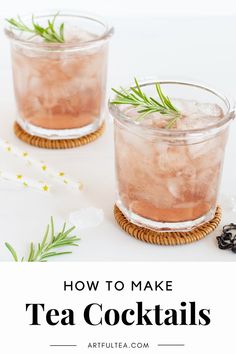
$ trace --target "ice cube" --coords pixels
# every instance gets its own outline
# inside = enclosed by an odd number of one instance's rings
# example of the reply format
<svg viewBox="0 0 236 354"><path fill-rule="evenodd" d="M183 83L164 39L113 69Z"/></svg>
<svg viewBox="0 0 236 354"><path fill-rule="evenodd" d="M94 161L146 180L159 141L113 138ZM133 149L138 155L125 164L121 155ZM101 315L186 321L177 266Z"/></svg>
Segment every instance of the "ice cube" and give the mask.
<svg viewBox="0 0 236 354"><path fill-rule="evenodd" d="M96 39L98 36L95 34L94 33L83 30L81 27L74 25L66 25L64 29L64 33L65 41L68 43L81 43L90 41Z"/></svg>
<svg viewBox="0 0 236 354"><path fill-rule="evenodd" d="M204 115L204 116L219 117L221 118L223 116L223 112L221 107L219 105L210 103L199 103L197 104L198 108L198 113Z"/></svg>
<svg viewBox="0 0 236 354"><path fill-rule="evenodd" d="M191 162L188 155L188 151L186 146L170 146L172 145L165 147L165 152L163 153L164 145L163 147L160 151L158 158L158 167L157 167L160 171L168 174L172 174L177 172L183 169L191 163Z"/></svg>
<svg viewBox="0 0 236 354"><path fill-rule="evenodd" d="M73 212L69 215L69 219L72 224L80 230L99 226L102 222L104 218L104 213L102 209L100 209L93 207L89 207L87 208L82 208L78 210Z"/></svg>
<svg viewBox="0 0 236 354"><path fill-rule="evenodd" d="M216 104L210 103L204 103L192 100L178 100L176 99L172 101L176 107L181 111L182 117L177 120L177 129L183 130L200 129L213 124L217 123L217 121L223 117L223 112L220 106Z"/></svg>
<svg viewBox="0 0 236 354"><path fill-rule="evenodd" d="M192 197L193 194L195 190L195 186L197 182L196 175L196 169L194 165L192 164L188 164L181 170L176 173L176 176L168 178L167 183L168 189L171 194L176 198L180 200L187 200Z"/></svg>
<svg viewBox="0 0 236 354"><path fill-rule="evenodd" d="M199 112L198 105L197 101L191 100L177 99L173 99L171 100L173 104L183 115L188 116Z"/></svg>

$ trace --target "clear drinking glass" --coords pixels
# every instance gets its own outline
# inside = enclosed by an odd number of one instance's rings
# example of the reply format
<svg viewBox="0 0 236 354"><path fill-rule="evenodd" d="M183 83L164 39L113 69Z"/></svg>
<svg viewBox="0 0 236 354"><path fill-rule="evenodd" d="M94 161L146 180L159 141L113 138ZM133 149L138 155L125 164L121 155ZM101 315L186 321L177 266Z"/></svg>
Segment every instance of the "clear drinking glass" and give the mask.
<svg viewBox="0 0 236 354"><path fill-rule="evenodd" d="M185 129L166 129L161 127L161 117L157 126L152 124L152 119L145 117L145 123L132 118L132 109L119 105L109 104L110 113L114 117L115 133L115 151L117 186L118 192L117 205L126 217L135 224L156 230L167 231L188 231L213 218L216 208L217 200L228 133L229 124L235 115L233 106L229 99L213 90L203 86L190 83L170 81L159 81L165 94L171 98L175 98L187 110L191 106L183 121L185 125ZM147 95L155 97L155 81L147 81L139 84Z"/></svg>
<svg viewBox="0 0 236 354"><path fill-rule="evenodd" d="M17 121L25 131L32 135L53 139L60 139L81 137L97 130L104 120L104 114L108 48L109 39L113 33L113 29L97 17L75 12L59 12L56 18L55 24L65 23L65 43L47 43L41 38L16 30L9 25L5 28L5 32L10 40L11 48L14 86L17 106ZM34 22L47 26L47 21L53 19L55 12L39 14L34 14ZM32 27L32 16L22 17L23 22Z"/></svg>

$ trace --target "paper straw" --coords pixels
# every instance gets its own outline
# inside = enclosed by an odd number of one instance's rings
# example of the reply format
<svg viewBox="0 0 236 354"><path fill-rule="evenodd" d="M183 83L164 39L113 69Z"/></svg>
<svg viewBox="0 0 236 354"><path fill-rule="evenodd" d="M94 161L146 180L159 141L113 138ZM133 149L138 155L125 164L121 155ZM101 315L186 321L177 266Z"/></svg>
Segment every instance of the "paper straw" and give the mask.
<svg viewBox="0 0 236 354"><path fill-rule="evenodd" d="M47 164L45 162L39 161L31 157L28 152L22 150L13 145L8 142L1 139L0 140L0 148L2 148L6 153L10 153L14 155L27 163L31 166L35 167L36 168L46 175L52 178L57 182L61 184L65 185L73 189L80 190L82 190L83 186L83 184L79 181L80 182L73 181L70 177L66 175L64 171L56 171L53 169Z"/></svg>
<svg viewBox="0 0 236 354"><path fill-rule="evenodd" d="M0 178L7 181L16 183L26 188L31 188L46 192L50 191L50 186L44 182L43 181L39 181L32 179L26 177L20 174L14 174L7 172L0 171Z"/></svg>

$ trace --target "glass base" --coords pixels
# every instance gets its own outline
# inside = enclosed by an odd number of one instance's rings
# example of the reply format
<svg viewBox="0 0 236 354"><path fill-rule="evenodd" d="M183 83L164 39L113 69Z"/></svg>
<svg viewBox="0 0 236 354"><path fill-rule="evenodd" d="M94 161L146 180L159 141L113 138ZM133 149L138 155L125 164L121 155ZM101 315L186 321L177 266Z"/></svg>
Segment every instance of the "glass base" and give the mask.
<svg viewBox="0 0 236 354"><path fill-rule="evenodd" d="M103 121L102 119L97 119L92 123L83 127L70 129L47 129L39 127L27 122L27 121L21 118L17 117L16 121L20 125L22 129L32 136L36 136L47 139L52 140L74 139L82 137L92 133L98 130L101 125Z"/></svg>
<svg viewBox="0 0 236 354"><path fill-rule="evenodd" d="M191 231L197 227L213 219L214 215L215 215L216 207L211 208L209 212L199 218L192 220L188 221L176 222L159 222L148 219L141 216L127 209L119 199L116 204L121 211L130 222L138 226L139 226L156 231L165 232L175 232L177 231L182 232L186 232Z"/></svg>

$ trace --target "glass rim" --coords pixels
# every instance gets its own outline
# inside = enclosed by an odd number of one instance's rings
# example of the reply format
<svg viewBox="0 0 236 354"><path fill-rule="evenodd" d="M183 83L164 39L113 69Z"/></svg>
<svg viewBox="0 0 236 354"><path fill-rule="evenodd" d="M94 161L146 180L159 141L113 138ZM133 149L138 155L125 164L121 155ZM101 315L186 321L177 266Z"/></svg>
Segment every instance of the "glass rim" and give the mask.
<svg viewBox="0 0 236 354"><path fill-rule="evenodd" d="M100 25L104 27L104 32L99 36L93 39L88 40L80 42L66 43L48 43L44 42L40 43L20 38L14 31L11 24L7 23L4 29L6 36L12 41L21 45L26 46L32 48L48 50L59 49L59 50L70 49L85 48L103 41L107 41L114 33L114 27L109 24L104 18L98 15L92 13L73 10L68 10L63 9L59 10L49 10L38 12L36 12L34 18L36 19L53 16L58 12L58 16L81 18L86 20L95 22ZM27 19L32 18L32 13L27 13L19 16L23 19ZM21 31L18 32L21 33Z"/></svg>
<svg viewBox="0 0 236 354"><path fill-rule="evenodd" d="M147 80L140 80L139 83L140 87L143 87L151 85L155 85L156 83L163 84L167 84L188 86L193 87L204 90L216 96L223 101L226 107L227 107L227 111L224 113L224 117L216 123L214 123L205 127L192 129L183 130L177 129L166 129L149 126L140 125L124 113L120 109L119 105L111 103L111 99L112 100L118 96L115 94L109 98L108 102L108 106L110 114L122 124L130 126L140 127L147 132L152 133L156 135L179 137L194 134L199 134L220 128L225 125L231 120L235 118L235 103L229 98L225 95L220 93L214 89L199 83L189 81L173 80L161 80L149 79ZM129 91L129 87L126 87ZM132 86L135 87L135 85Z"/></svg>

